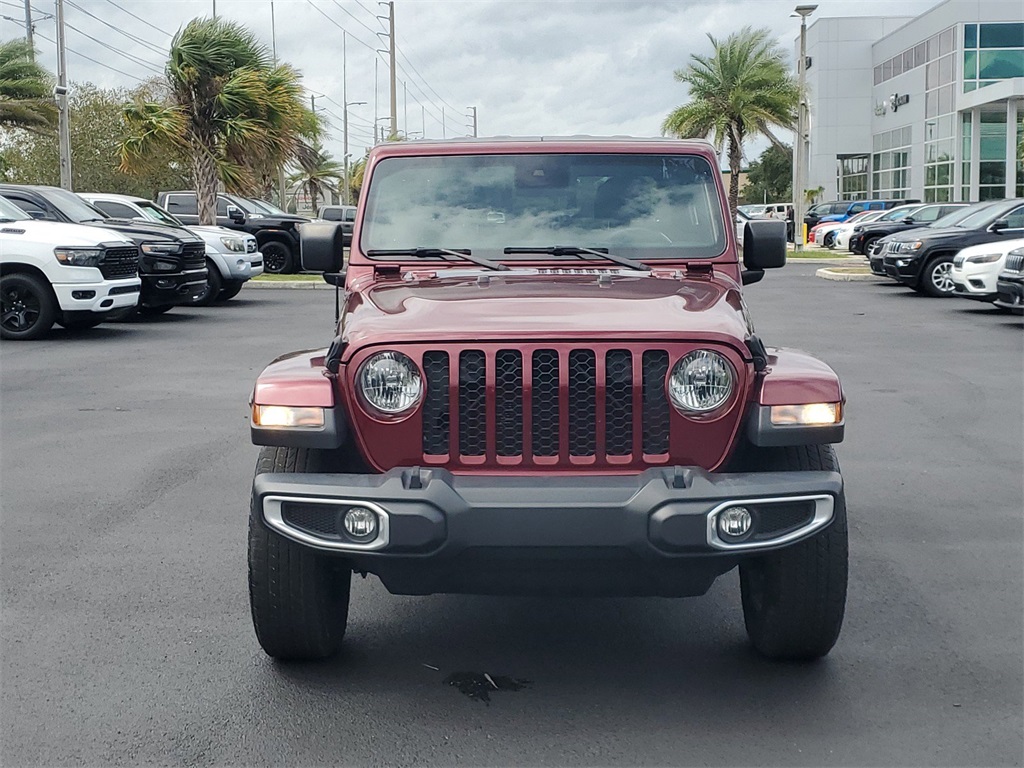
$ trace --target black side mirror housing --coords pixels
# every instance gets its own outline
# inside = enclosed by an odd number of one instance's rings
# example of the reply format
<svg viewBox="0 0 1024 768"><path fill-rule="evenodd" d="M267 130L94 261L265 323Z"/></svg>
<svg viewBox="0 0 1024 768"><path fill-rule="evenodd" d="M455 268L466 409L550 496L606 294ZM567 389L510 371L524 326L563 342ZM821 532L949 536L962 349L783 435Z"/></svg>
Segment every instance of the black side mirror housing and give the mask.
<svg viewBox="0 0 1024 768"><path fill-rule="evenodd" d="M325 273L337 273L342 270L344 262L343 243L344 237L342 228L338 222L304 222L299 229L301 259L303 270Z"/></svg>
<svg viewBox="0 0 1024 768"><path fill-rule="evenodd" d="M246 220L244 212L236 206L230 205L227 208L227 217L233 222L239 224L244 224Z"/></svg>
<svg viewBox="0 0 1024 768"><path fill-rule="evenodd" d="M914 224L916 220L912 217L907 217L902 220L902 223L909 225Z"/></svg>
<svg viewBox="0 0 1024 768"><path fill-rule="evenodd" d="M745 269L753 271L762 271L766 269L783 267L786 263L787 240L786 235L786 222L779 219L760 219L747 221L744 226L743 251L743 262Z"/></svg>
<svg viewBox="0 0 1024 768"><path fill-rule="evenodd" d="M1009 223L1007 219L1001 218L992 223L990 227L990 231L994 232L998 232L1009 228Z"/></svg>

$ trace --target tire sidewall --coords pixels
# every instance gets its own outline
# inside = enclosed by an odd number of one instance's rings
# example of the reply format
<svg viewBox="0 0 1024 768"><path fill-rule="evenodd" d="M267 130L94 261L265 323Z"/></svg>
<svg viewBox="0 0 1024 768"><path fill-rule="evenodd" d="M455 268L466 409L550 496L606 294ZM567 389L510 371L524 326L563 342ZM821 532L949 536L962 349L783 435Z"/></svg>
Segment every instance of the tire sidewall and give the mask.
<svg viewBox="0 0 1024 768"><path fill-rule="evenodd" d="M952 256L934 256L925 264L920 281L920 286L924 292L933 297L942 298L952 297L956 290L952 288L946 291L937 286L935 282L936 272L945 265L948 265L944 271L949 272L952 268L953 260ZM951 276L948 280L951 286L952 284Z"/></svg>
<svg viewBox="0 0 1024 768"><path fill-rule="evenodd" d="M212 304L216 301L221 289L223 282L218 267L208 258L206 264L208 275L206 286L202 292L191 300L190 306L208 306Z"/></svg>
<svg viewBox="0 0 1024 768"><path fill-rule="evenodd" d="M294 272L294 257L287 245L278 241L271 241L264 244L261 248L264 260L264 271L271 274L288 274Z"/></svg>
<svg viewBox="0 0 1024 768"><path fill-rule="evenodd" d="M0 331L2 338L12 340L32 340L37 339L49 331L52 327L57 318L58 306L56 298L50 286L38 277L34 275L22 273L15 273L0 277L0 294L3 294L12 287L19 286L23 289L28 289L37 299L39 303L39 312L34 323L25 330L10 330L4 327Z"/></svg>

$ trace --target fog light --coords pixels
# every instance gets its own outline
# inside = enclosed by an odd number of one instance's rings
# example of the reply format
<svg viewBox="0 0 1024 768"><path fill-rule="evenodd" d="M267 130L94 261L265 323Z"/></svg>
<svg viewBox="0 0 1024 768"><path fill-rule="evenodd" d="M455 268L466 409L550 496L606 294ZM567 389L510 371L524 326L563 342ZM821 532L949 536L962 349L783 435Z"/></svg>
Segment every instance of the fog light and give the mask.
<svg viewBox="0 0 1024 768"><path fill-rule="evenodd" d="M362 507L352 507L345 512L343 519L343 523L346 533L354 539L367 540L375 537L378 530L378 523L377 516L372 510Z"/></svg>
<svg viewBox="0 0 1024 768"><path fill-rule="evenodd" d="M80 290L72 292L72 298L78 300L86 300L94 298L96 296L96 292L91 290Z"/></svg>
<svg viewBox="0 0 1024 768"><path fill-rule="evenodd" d="M720 535L724 538L735 539L743 537L752 529L752 514L746 507L731 507L719 513L717 523Z"/></svg>

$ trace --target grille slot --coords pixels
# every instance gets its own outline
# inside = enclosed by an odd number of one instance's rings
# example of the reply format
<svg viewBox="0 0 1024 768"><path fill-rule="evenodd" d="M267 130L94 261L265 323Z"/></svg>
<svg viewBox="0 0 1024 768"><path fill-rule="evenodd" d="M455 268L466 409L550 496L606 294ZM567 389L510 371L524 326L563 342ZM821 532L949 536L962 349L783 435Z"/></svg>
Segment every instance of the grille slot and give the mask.
<svg viewBox="0 0 1024 768"><path fill-rule="evenodd" d="M1011 252L1006 259L1004 269L1008 271L1020 272L1024 271L1024 253L1015 253Z"/></svg>
<svg viewBox="0 0 1024 768"><path fill-rule="evenodd" d="M486 391L486 364L484 352L480 350L470 350L461 352L459 363L459 449L461 454L467 456L483 456L486 451L486 420L487 414Z"/></svg>
<svg viewBox="0 0 1024 768"><path fill-rule="evenodd" d="M423 451L425 455L441 456L449 454L450 425L449 404L449 354L442 351L429 351L423 354L423 366L426 384L423 408Z"/></svg>
<svg viewBox="0 0 1024 768"><path fill-rule="evenodd" d="M532 385L533 389L532 408L532 448L534 456L549 457L558 456L560 439L559 376L559 363L557 350L542 349L534 351L532 361Z"/></svg>
<svg viewBox="0 0 1024 768"><path fill-rule="evenodd" d="M496 452L498 456L511 457L520 455L523 450L523 364L521 351L513 350L499 350L495 357Z"/></svg>
<svg viewBox="0 0 1024 768"><path fill-rule="evenodd" d="M139 252L136 246L129 247L111 248L106 249L99 265L101 273L105 279L113 279L134 276L138 273L138 264Z"/></svg>
<svg viewBox="0 0 1024 768"><path fill-rule="evenodd" d="M572 350L569 355L568 385L569 407L569 454L576 456L593 456L596 451L596 401L597 391L596 358L592 350Z"/></svg>
<svg viewBox="0 0 1024 768"><path fill-rule="evenodd" d="M633 389L632 356L629 350L609 350L606 356L605 410L606 428L606 451L609 456L629 456L633 450L633 404L632 399Z"/></svg>
<svg viewBox="0 0 1024 768"><path fill-rule="evenodd" d="M773 538L806 525L811 521L814 515L815 505L813 501L805 501L787 504L767 505L757 508L758 521L755 538Z"/></svg>
<svg viewBox="0 0 1024 768"><path fill-rule="evenodd" d="M668 352L663 350L652 350L643 352L642 361L643 389L643 450L645 454L665 454L669 452L669 405L666 394L665 386L668 369Z"/></svg>
<svg viewBox="0 0 1024 768"><path fill-rule="evenodd" d="M339 507L323 504L310 504L295 502L284 502L282 506L282 519L290 525L323 538L339 538L337 526L337 519L339 512Z"/></svg>

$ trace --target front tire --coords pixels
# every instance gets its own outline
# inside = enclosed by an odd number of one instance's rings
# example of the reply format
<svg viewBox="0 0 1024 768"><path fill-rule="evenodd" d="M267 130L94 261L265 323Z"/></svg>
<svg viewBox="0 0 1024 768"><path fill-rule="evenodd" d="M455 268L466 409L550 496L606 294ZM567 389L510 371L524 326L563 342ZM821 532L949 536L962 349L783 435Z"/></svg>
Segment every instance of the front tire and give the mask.
<svg viewBox="0 0 1024 768"><path fill-rule="evenodd" d="M848 538L845 497L842 492L836 499L833 520L825 530L804 541L744 562L740 566L740 582L745 625L751 643L761 655L774 660L813 660L826 655L833 647L841 630L845 609L848 575ZM827 444L755 450L746 466L747 471L800 471L809 470L840 471L833 448Z"/></svg>
<svg viewBox="0 0 1024 768"><path fill-rule="evenodd" d="M955 285L952 279L953 259L949 256L938 256L931 259L925 266L921 274L919 286L924 293L933 297L943 298L953 296L955 292Z"/></svg>
<svg viewBox="0 0 1024 768"><path fill-rule="evenodd" d="M291 251L284 243L273 241L262 244L261 250L263 254L265 272L273 274L288 274L294 272L294 258Z"/></svg>
<svg viewBox="0 0 1024 768"><path fill-rule="evenodd" d="M351 581L351 569L345 559L329 556L285 538L267 527L254 497L251 503L248 544L249 588L252 618L258 641L267 655L280 660L308 661L329 658L339 650L346 629ZM325 452L307 449L263 447L258 460L255 474L317 472L325 469Z"/></svg>
<svg viewBox="0 0 1024 768"><path fill-rule="evenodd" d="M33 340L39 338L51 329L57 317L58 307L56 299L49 285L35 275L24 273L14 273L0 277L0 338L11 340Z"/></svg>
<svg viewBox="0 0 1024 768"><path fill-rule="evenodd" d="M209 258L206 263L208 274L207 282L202 291L191 299L190 306L208 306L217 301L223 285L223 280L217 267Z"/></svg>
<svg viewBox="0 0 1024 768"><path fill-rule="evenodd" d="M226 284L220 291L217 297L217 302L225 302L238 295L238 294L242 289L244 283L239 281L234 281Z"/></svg>
<svg viewBox="0 0 1024 768"><path fill-rule="evenodd" d="M99 313L79 311L63 312L56 322L66 329L73 331L91 329L110 319L106 313Z"/></svg>
<svg viewBox="0 0 1024 768"><path fill-rule="evenodd" d="M172 309L174 305L167 304L157 306L139 305L137 308L137 315L145 317L154 317L164 314Z"/></svg>

